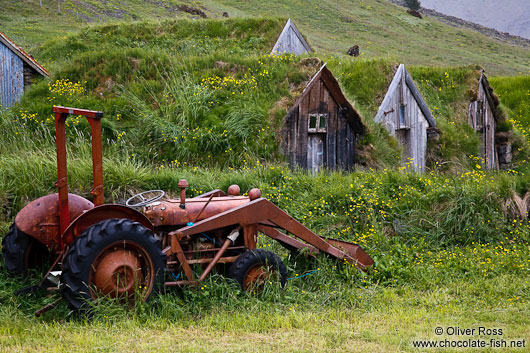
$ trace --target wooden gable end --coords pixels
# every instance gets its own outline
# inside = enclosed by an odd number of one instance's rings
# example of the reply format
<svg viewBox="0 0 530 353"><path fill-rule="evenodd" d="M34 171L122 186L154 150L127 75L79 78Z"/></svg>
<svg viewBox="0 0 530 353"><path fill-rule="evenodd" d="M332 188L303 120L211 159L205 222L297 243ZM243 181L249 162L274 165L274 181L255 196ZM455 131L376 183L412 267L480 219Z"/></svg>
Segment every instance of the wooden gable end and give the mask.
<svg viewBox="0 0 530 353"><path fill-rule="evenodd" d="M497 108L498 103L493 94L485 73L482 71L478 84L477 95L475 100L471 101L469 105L468 116L469 124L473 129L481 134L481 153L487 169L498 169L498 161L495 140L495 135L496 125L500 119Z"/></svg>
<svg viewBox="0 0 530 353"><path fill-rule="evenodd" d="M400 64L374 120L379 123L383 124L389 133L393 135L398 141L403 150L402 159L402 164L415 170L422 171L425 166L427 143L427 128L436 128L436 122L408 72L403 64Z"/></svg>
<svg viewBox="0 0 530 353"><path fill-rule="evenodd" d="M317 171L323 167L331 169L352 169L355 161L355 146L357 135L364 132L364 126L360 120L360 116L344 97L337 82L324 65L310 82L286 117L282 132L282 147L292 167L296 166Z"/></svg>
<svg viewBox="0 0 530 353"><path fill-rule="evenodd" d="M271 55L280 55L286 53L290 53L296 55L300 55L313 52L309 45L291 20L289 18L276 42L270 54Z"/></svg>

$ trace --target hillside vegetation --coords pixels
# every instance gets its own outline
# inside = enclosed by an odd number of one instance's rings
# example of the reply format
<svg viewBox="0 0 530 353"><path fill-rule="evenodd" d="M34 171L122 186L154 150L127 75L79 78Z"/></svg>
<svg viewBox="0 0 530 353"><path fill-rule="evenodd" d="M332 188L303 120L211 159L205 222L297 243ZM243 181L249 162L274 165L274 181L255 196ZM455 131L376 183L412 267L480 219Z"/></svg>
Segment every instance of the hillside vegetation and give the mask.
<svg viewBox="0 0 530 353"><path fill-rule="evenodd" d="M53 63L52 82L42 81L31 89L14 111L19 111L10 120L18 121L31 130L44 130L54 127L50 112L52 105L72 105L104 111L107 117L104 124L106 138L145 163L239 167L257 161L284 161L279 150L279 132L288 109L322 63L319 59L297 58L291 55L271 56L267 54L284 23L283 19L232 19L203 21L171 20L160 23L111 24L88 29L66 37L50 41L39 52L40 56ZM467 105L472 91L476 90L479 67L444 68L409 67L439 123L441 138L431 150L427 163L430 169L461 171L471 170L476 163L469 156L479 156L479 144L476 134L467 126ZM396 167L399 163L399 149L386 131L372 120L399 63L391 59L365 59L324 57L342 84L346 93L360 111L369 130L360 143L360 163L368 168ZM87 123L74 118L72 134L88 133ZM522 160L527 154L523 148L516 156Z"/></svg>
<svg viewBox="0 0 530 353"><path fill-rule="evenodd" d="M500 99L503 105L503 108L512 123L524 134L526 138L530 138L530 76L525 76L521 77L496 77L491 80L491 83Z"/></svg>
<svg viewBox="0 0 530 353"><path fill-rule="evenodd" d="M239 166L256 159L274 159L278 157L275 134L280 127L285 111L279 116L270 116L269 109L283 97L291 97L290 87L309 80L319 66L303 65L292 56L270 57L262 54L264 49L272 46L275 34L281 31L284 20L238 20L194 22L182 20L151 24L110 25L93 29L50 43L41 55L48 57L59 51L66 55L56 62L57 71L51 82L43 81L31 89L19 105L20 111L15 118L26 123L29 129L45 130L54 125L49 113L52 105L74 105L105 111L105 136L125 149L130 148L137 158L147 163L208 165ZM86 122L75 120L73 134L78 130L88 132ZM257 51L256 55L244 56L246 50Z"/></svg>
<svg viewBox="0 0 530 353"><path fill-rule="evenodd" d="M39 8L39 0L30 0L23 2L5 2L0 5L0 30L31 51L49 39L101 22L159 20L177 17L201 18L178 8L182 5L203 11L208 17L221 18L224 11L232 17L291 17L312 46L321 54L339 54L344 56L348 48L355 44L360 45L361 57L390 57L410 65L449 66L480 64L491 74L528 74L530 65L530 49L516 46L492 39L471 30L455 28L429 18L419 19L408 15L404 9L385 0L337 1L298 0L260 1L207 0L188 2L172 0L162 2L152 1L129 0L125 3L117 0L100 1L86 0L61 2L61 13L57 13L59 1L53 0L43 0L43 8Z"/></svg>
<svg viewBox="0 0 530 353"><path fill-rule="evenodd" d="M382 1L339 2L206 2L193 4L212 16L224 12L245 17L259 10L271 14L299 9L300 27L318 52L315 57L271 56L267 55L286 18L232 18L225 20L200 20L178 19L96 25L48 41L34 52L50 69L52 76L35 84L12 110L0 110L0 234L5 234L18 211L29 201L55 191L56 169L52 104L103 110L105 201L119 203L137 191L162 188L171 196L178 195L178 180L185 177L190 183L189 196L238 183L243 192L258 186L263 195L319 234L357 242L376 260L369 274L321 256L316 261L293 255L268 238L260 237L258 246L276 251L287 264L290 281L284 290L268 285L260 295L242 294L232 282L216 274L199 287L178 289L129 309L108 301L94 308L91 317L79 317L70 312L65 303L38 320L32 312L59 297L54 294L12 295L17 288L34 283L38 278L12 279L0 265L0 351L166 351L219 352L231 351L378 352L414 351L412 340L436 337L433 331L436 326L502 327L507 340L525 337L529 323L530 222L519 201L530 188L527 159L526 107L521 101L528 83L525 77L492 79L510 121L500 128L513 131L517 144L515 169L505 172L485 171L479 156L479 137L467 126L467 104L478 79L479 67L467 65L473 57L466 49L434 60L432 52L415 55L411 48L379 59L383 44L392 42L391 33L403 27L394 24L388 32L383 24L400 17L423 44L463 36L431 21L418 24L401 9ZM359 144L364 164L354 172L322 171L316 174L288 168L278 148L278 131L286 112L322 62L326 61L369 129ZM408 69L430 107L443 135L429 150L429 168L424 175L400 169L398 144L372 119L397 66L409 56ZM71 191L90 199L92 165L88 124L78 117L68 119L68 174ZM346 43L349 26L356 24L339 18L343 14L357 18L367 26L362 38L386 38L361 58L330 54ZM503 44L470 34L470 45L484 46L488 58L477 54L477 61L505 73L514 73L527 58L522 48L497 57L485 43L505 48ZM451 67L453 60L468 66ZM146 4L146 16L155 9ZM131 2L131 14L139 3ZM28 34L29 41L40 35Z"/></svg>

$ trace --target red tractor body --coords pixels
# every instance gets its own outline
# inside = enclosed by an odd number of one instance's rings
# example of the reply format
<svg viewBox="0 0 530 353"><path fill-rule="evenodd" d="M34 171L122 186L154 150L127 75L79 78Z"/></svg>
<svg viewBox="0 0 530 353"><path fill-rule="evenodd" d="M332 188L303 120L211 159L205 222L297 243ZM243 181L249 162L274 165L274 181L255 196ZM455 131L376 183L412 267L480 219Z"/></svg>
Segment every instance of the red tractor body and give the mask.
<svg viewBox="0 0 530 353"><path fill-rule="evenodd" d="M19 230L32 237L52 250L56 252L61 250L61 233L59 227L60 222L59 211L59 201L58 194L51 194L40 198L31 202L22 209L17 215L15 219L15 223ZM70 219L75 219L87 211L94 208L94 204L88 200L80 196L73 194L68 194L68 199Z"/></svg>
<svg viewBox="0 0 530 353"><path fill-rule="evenodd" d="M156 227L167 226L171 227L178 226L183 226L190 222L194 222L206 219L223 212L250 202L249 197L237 196L230 196L213 197L211 200L203 198L197 198L185 199L185 207L181 208L181 201L169 199L152 203L146 206L143 213L151 222Z"/></svg>

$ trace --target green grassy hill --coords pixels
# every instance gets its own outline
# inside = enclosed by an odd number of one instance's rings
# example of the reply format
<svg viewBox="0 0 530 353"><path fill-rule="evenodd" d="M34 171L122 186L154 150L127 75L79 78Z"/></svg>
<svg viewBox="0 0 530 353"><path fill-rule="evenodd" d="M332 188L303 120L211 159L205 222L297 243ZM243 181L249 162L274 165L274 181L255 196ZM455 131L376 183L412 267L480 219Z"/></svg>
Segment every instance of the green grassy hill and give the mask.
<svg viewBox="0 0 530 353"><path fill-rule="evenodd" d="M36 50L39 56L49 63L52 74L51 81L42 80L30 89L19 104L9 112L4 112L0 123L6 135L3 147L6 152L27 151L27 157L41 159L44 151L53 157L53 120L50 114L52 105L76 106L105 111L104 136L109 160L114 160L118 165L132 158L135 162L160 168L181 166L227 168L243 168L265 162L282 164L283 160L278 147L278 137L283 118L299 93L319 67L319 60L290 56L271 56L267 55L286 19L263 19L193 20L181 19L158 22L135 22L103 25L87 28L76 33L50 40ZM476 171L480 145L477 136L467 125L467 108L469 97L476 88L478 68L472 66L456 68L409 66L410 71L431 109L441 131L441 140L429 148L428 166L432 171L465 173ZM360 112L369 129L359 146L363 164L368 168L396 168L399 162L399 148L386 131L372 120L391 80L398 62L393 59L364 59L324 55L348 96ZM73 143L73 151L85 152L89 130L86 122L73 117L69 122L69 135ZM523 137L516 151L516 165L527 158L527 143ZM22 206L23 185L19 182L17 190L5 191L17 195L15 209Z"/></svg>
<svg viewBox="0 0 530 353"><path fill-rule="evenodd" d="M179 11L177 6L183 2L171 0L166 0L162 2L135 0L122 1L112 0L103 2L91 0L76 1L68 0L63 1L51 0L42 0L42 8L38 0L30 0L25 2L11 1L5 1L0 4L0 30L13 39L19 44L31 50L52 38L61 37L69 33L75 32L87 26L110 22L134 21L164 19L179 16L186 17L188 13Z"/></svg>
<svg viewBox="0 0 530 353"><path fill-rule="evenodd" d="M54 125L48 118L52 104L75 105L104 111L106 115L105 132L107 138L131 149L138 158L148 163L182 163L239 166L252 159L277 159L278 151L274 134L281 126L283 115L271 116L270 110L281 98L290 96L290 86L309 80L316 68L306 68L294 57L269 57L263 53L272 46L276 35L282 28L284 20L237 20L196 22L181 20L150 23L102 26L50 42L42 52L42 57L54 60L54 74L51 82L42 81L30 90L15 110L21 110L16 117L27 122L28 128L40 130ZM65 53L62 57L55 57L56 52ZM87 130L81 121L78 128ZM246 57L248 51L255 54Z"/></svg>
<svg viewBox="0 0 530 353"><path fill-rule="evenodd" d="M52 104L73 105L104 111L106 115L105 132L107 138L128 148L144 163L208 165L237 167L256 160L281 161L278 138L283 119L294 100L321 64L319 60L282 56L267 55L284 23L285 19L230 19L197 21L174 20L152 23L111 24L92 28L50 41L38 50L39 56L50 63L53 72L51 82L42 81L30 90L15 110L20 112L15 119L27 123L28 128L41 130L42 126L53 127L53 121L49 119ZM477 135L467 126L467 108L470 92L476 89L477 67L447 68L410 67L439 124L442 134L437 152L429 156L428 167L443 166L445 170L459 171L473 169L469 155L479 155ZM373 123L373 118L391 80L398 62L391 59L361 59L323 56L329 63L351 100L360 111L369 130L360 145L362 163L368 167L395 167L399 162L399 150L390 136L380 125ZM87 133L86 123L75 121L77 128Z"/></svg>
<svg viewBox="0 0 530 353"><path fill-rule="evenodd" d="M111 0L103 2L90 0L75 1L67 0L61 3L61 13L57 13L59 1L53 0L43 0L43 9L37 0L23 2L7 2L0 5L0 29L19 43L33 49L48 39L92 25L109 21L124 21L153 20L180 17L200 17L178 9L180 4L203 11L208 17L221 18L225 10L232 17L291 17L319 54L339 54L344 56L348 48L355 44L360 46L362 58L390 57L410 65L453 66L480 64L491 74L498 75L528 74L530 65L530 48L523 48L494 40L474 31L452 27L429 18L419 19L408 15L404 9L384 0L345 1L300 1L264 1L253 0L247 1L211 0L188 2L172 0L163 2L130 0L125 3L117 0Z"/></svg>

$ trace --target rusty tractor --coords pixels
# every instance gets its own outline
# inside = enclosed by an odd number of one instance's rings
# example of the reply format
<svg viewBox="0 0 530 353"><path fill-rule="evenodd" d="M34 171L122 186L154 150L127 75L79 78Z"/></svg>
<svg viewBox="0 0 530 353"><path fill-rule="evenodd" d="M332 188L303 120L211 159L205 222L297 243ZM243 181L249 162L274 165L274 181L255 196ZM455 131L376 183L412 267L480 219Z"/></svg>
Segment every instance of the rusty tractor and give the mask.
<svg viewBox="0 0 530 353"><path fill-rule="evenodd" d="M124 204L104 204L103 183L101 129L102 112L56 106L52 108L55 115L57 159L57 193L45 196L31 202L18 213L8 233L3 239L2 251L7 269L12 274L23 275L43 261L48 255L51 266L37 287L47 287L45 283L53 282L73 309L79 309L98 296L105 296L146 300L164 287L196 285L205 279L214 269L237 281L243 290L259 290L273 273L282 286L286 284L287 272L285 266L275 253L256 248L257 232L268 236L291 250L301 250L310 255L324 253L355 265L363 270L374 264L369 255L356 244L333 239L325 239L317 235L262 196L259 189L249 190L248 197L240 195L240 188L236 185L230 186L226 193L218 189L192 198L186 198L187 180L179 180L180 199L165 198L162 190L145 191L132 197ZM93 173L92 202L80 196L68 193L65 121L69 114L87 117L91 128Z"/></svg>

